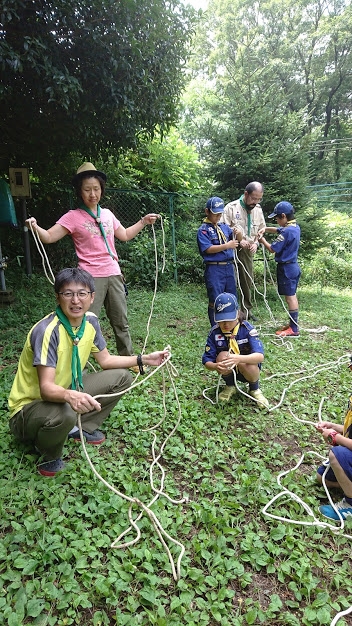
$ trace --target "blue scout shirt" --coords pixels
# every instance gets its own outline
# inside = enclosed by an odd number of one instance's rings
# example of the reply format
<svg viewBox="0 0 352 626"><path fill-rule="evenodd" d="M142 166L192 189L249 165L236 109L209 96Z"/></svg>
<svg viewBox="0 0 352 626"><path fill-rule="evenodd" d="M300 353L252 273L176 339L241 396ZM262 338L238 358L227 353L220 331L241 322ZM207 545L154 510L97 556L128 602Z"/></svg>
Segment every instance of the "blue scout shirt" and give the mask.
<svg viewBox="0 0 352 626"><path fill-rule="evenodd" d="M225 243L219 239L216 227L210 223L203 223L199 228L197 234L197 240L199 251L205 263L210 262L230 262L234 261L234 250L231 248L214 254L210 254L206 252L209 247L215 245L220 245ZM226 241L233 240L233 231L226 223L218 223L217 226L224 234Z"/></svg>
<svg viewBox="0 0 352 626"><path fill-rule="evenodd" d="M248 355L246 354L259 353L264 354L264 346L259 338L257 329L252 326L248 321L244 320L239 327L238 332L235 336L236 341L241 354ZM219 326L215 325L211 330L208 336L202 360L203 366L207 362L216 362L217 357L220 352L228 350L229 342L229 338L224 336Z"/></svg>
<svg viewBox="0 0 352 626"><path fill-rule="evenodd" d="M275 253L275 261L278 263L297 263L298 252L300 244L300 227L296 224L289 224L288 226L276 228L279 233L277 239L270 244L272 249Z"/></svg>

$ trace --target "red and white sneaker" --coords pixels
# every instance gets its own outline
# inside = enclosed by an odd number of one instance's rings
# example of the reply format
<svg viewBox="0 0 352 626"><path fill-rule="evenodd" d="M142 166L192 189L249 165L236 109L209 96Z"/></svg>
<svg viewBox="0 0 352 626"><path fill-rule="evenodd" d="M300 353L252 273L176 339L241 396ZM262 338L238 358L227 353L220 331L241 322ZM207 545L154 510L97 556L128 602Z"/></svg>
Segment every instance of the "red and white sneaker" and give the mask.
<svg viewBox="0 0 352 626"><path fill-rule="evenodd" d="M288 328L276 331L276 333L275 334L280 337L295 337L299 336L300 333L298 332L294 332L292 328L290 327L288 327Z"/></svg>

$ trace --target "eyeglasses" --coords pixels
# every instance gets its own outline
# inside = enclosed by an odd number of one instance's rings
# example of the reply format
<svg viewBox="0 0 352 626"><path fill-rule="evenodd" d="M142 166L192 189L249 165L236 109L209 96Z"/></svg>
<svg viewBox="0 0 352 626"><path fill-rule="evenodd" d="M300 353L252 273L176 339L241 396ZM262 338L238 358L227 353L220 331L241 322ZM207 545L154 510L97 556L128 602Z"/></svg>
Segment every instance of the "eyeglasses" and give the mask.
<svg viewBox="0 0 352 626"><path fill-rule="evenodd" d="M81 290L80 291L74 292L71 291L59 292L59 295L62 295L64 299L69 300L70 300L76 295L80 300L84 300L87 299L88 295L94 292L91 291Z"/></svg>

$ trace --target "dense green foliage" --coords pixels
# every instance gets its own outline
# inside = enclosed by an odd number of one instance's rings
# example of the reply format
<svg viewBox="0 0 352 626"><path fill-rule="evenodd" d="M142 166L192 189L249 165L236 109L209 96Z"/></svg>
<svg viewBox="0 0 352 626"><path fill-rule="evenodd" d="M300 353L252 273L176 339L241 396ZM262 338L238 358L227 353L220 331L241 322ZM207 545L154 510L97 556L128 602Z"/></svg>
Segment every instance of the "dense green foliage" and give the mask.
<svg viewBox="0 0 352 626"><path fill-rule="evenodd" d="M6 400L26 333L34 322L54 306L52 289L44 279L27 279L16 272L9 271L9 287L16 288L16 304L0 312L0 416L3 434L0 445L1 486L0 545L0 621L5 626L44 625L117 626L244 626L248 625L329 626L335 614L351 605L350 541L317 527L303 527L269 519L262 514L263 507L280 491L276 480L279 473L294 466L304 451L305 461L298 471L285 477L283 484L306 501L318 516L318 505L327 498L313 480L317 459L308 452L328 453L321 438L309 424L297 423L292 413L302 420L317 421L320 401L324 395L322 418L342 421L352 377L346 366L334 367L308 379L316 366L336 361L351 348L351 292L300 288L302 333L291 351L273 342L273 326L261 298L257 297L262 336L266 349L261 385L272 406L278 403L285 386L302 377L287 393L281 406L270 413L262 412L245 397L235 397L229 406L216 406L201 396L205 387L213 400L217 378L204 370L200 362L207 330L205 288L174 288L156 295L147 350L171 344L172 360L179 373L175 380L181 408L181 424L166 445L161 462L166 472L165 491L174 498L189 496L187 504L170 504L161 496L152 508L169 534L186 545L179 582L174 582L165 551L145 516L139 524L143 535L137 544L124 550L112 550L111 543L128 525L127 504L94 479L80 445L73 442L66 444L67 469L54 479L45 479L35 472L36 453L30 447L16 443L8 434ZM149 474L153 434L144 430L160 421L163 414L161 374L157 375L122 399L105 424L107 443L88 452L100 474L118 489L147 503L151 497ZM142 348L153 294L133 288L128 296L130 325L136 351ZM165 421L156 430L157 450L176 423L178 414L171 387L167 382ZM270 511L292 519L307 521L306 513L292 500L283 498ZM284 321L286 316L272 289L268 289L268 302L277 320ZM114 343L106 318L101 319L110 348ZM307 332L323 323L330 328L324 333ZM339 620L339 626L347 626L349 617ZM171 546L175 559L180 552Z"/></svg>
<svg viewBox="0 0 352 626"><path fill-rule="evenodd" d="M194 11L178 0L122 0L118 2L110 0L65 0L55 1L14 0L1 4L0 65L1 77L0 100L1 133L2 139L0 157L1 170L6 172L8 164L30 166L36 175L50 171L57 174L61 162L74 152L84 155L88 161L102 153L108 155L122 147L134 145L139 134L145 132L152 133L157 126L164 132L176 118L177 105L184 81L183 69L187 55ZM70 163L61 164L61 172L69 171Z"/></svg>
<svg viewBox="0 0 352 626"><path fill-rule="evenodd" d="M267 190L265 201L269 210L276 201L285 198L290 200L298 207L305 205L307 181L316 182L336 181L347 172L351 142L350 98L352 67L352 6L344 0L335 3L300 0L296 2L270 0L264 3L250 0L212 0L197 33L197 45L191 58L195 77L184 98L184 136L196 144L218 186L219 191L228 192L234 198L250 180L263 180Z"/></svg>
<svg viewBox="0 0 352 626"><path fill-rule="evenodd" d="M138 148L125 151L116 165L107 163L102 165L109 176L109 186L113 187L130 189L135 187L153 191L162 191L180 193L200 193L207 183L203 175L203 168L194 147L188 145L180 138L179 134L174 128L167 135L163 136L157 133L153 140L140 142Z"/></svg>

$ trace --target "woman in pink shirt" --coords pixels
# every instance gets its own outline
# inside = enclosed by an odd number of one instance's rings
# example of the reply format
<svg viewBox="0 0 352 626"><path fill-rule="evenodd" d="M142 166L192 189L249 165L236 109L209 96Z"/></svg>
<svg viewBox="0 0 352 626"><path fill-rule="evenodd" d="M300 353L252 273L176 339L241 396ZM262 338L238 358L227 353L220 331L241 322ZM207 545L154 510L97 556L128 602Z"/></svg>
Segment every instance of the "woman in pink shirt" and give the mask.
<svg viewBox="0 0 352 626"><path fill-rule="evenodd" d="M52 228L46 230L38 226L36 219L32 217L25 221L35 229L41 241L46 244L54 243L69 234L73 240L78 260L79 267L87 271L94 277L95 285L95 298L90 310L98 316L103 304L115 336L117 352L121 355L132 355L133 352L127 317L127 309L126 298L122 275L115 246L115 237L121 241L128 241L134 238L143 228L147 224L153 224L160 215L154 214L149 214L143 217L136 223L126 229L109 209L101 208L99 202L105 191L106 175L96 169L92 163L86 162L78 168L77 172L72 181L77 194L78 202L78 208L69 211L60 218Z"/></svg>

